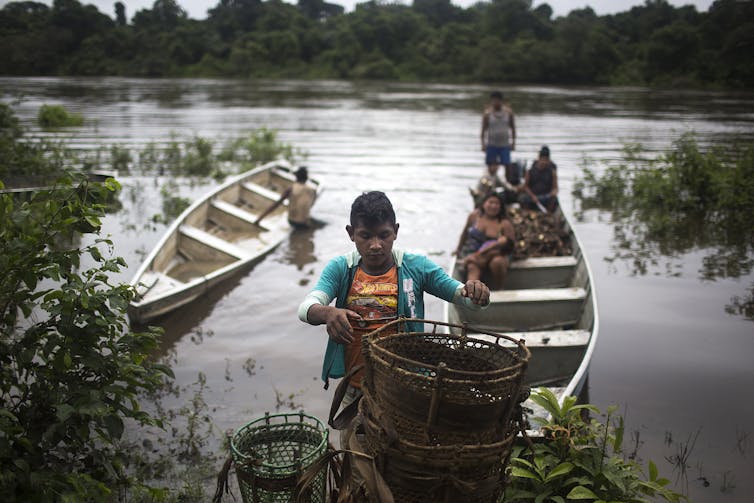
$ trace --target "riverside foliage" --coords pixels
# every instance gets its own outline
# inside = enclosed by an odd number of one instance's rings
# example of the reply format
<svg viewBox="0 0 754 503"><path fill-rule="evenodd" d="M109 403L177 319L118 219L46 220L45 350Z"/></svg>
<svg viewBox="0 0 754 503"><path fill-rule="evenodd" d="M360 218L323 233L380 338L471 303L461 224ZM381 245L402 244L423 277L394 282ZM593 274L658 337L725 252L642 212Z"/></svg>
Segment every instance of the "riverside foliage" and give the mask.
<svg viewBox="0 0 754 503"><path fill-rule="evenodd" d="M703 152L692 134L685 134L674 143L668 152L653 159L643 158L641 145L626 145L621 162L609 164L601 173L585 167L582 177L575 183L573 194L579 200L582 210L596 209L608 212L614 225L615 254L607 260L622 260L630 265L634 274L644 275L659 264L660 257L677 257L697 249L706 251L699 275L704 280L742 277L754 270L754 195L754 144L712 148ZM754 284L744 297L735 297L726 308L728 312L754 319Z"/></svg>
<svg viewBox="0 0 754 503"><path fill-rule="evenodd" d="M119 188L113 179L102 185L64 177L53 190L35 192L30 200L21 202L9 194L0 195L0 336L0 501L105 501L112 498L115 487L131 484L126 471L132 454L120 444L127 424L156 425L160 420L139 408L138 394L157 389L172 371L148 358L158 345L159 333L155 328L142 333L129 330L124 313L134 293L129 285L111 285L108 275L125 265L123 259L110 257L112 243L106 239L95 239L91 245L80 246L80 236L98 232L107 197ZM81 269L82 256L93 259L94 267Z"/></svg>
<svg viewBox="0 0 754 503"><path fill-rule="evenodd" d="M354 11L346 14L341 6L320 0L299 0L295 5L277 0L220 0L202 21L189 18L176 0L156 0L151 9L137 10L129 20L124 2L115 2L114 18L76 0L56 0L51 8L39 2L10 2L0 10L0 44L3 48L0 75L106 75L194 77L198 76L381 79L590 84L750 87L754 86L754 1L716 0L707 12L697 12L694 6L673 7L664 0L646 0L644 4L614 15L597 16L588 6L554 19L552 9L546 2L533 7L533 0L498 0L479 2L465 9L454 5L448 0L414 0L407 5L374 1L358 3Z"/></svg>
<svg viewBox="0 0 754 503"><path fill-rule="evenodd" d="M614 408L609 408L604 421L584 419L584 413L601 414L595 406L587 404L576 405L576 397L567 397L561 406L553 393L545 387L532 393L532 399L550 415L550 419L532 418L541 426L546 439L529 447L516 446L511 460L509 485L502 501L509 502L563 503L573 500L579 500L600 503L610 502L647 503L661 499L673 503L688 499L669 488L670 481L660 476L656 465L649 461L646 474L635 458L635 453L627 453L623 450L624 424L622 417L616 416Z"/></svg>

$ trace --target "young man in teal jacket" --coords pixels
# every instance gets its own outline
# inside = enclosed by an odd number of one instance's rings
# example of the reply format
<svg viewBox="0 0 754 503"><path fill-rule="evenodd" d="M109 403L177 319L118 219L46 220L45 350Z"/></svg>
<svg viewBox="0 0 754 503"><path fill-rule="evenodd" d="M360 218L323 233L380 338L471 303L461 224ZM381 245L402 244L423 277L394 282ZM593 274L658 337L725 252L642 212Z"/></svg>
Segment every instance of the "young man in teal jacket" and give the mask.
<svg viewBox="0 0 754 503"><path fill-rule="evenodd" d="M399 228L392 205L384 193L373 191L364 193L353 201L347 233L357 250L331 260L326 266L317 284L300 305L298 313L301 320L314 325L326 324L329 337L323 365L322 378L327 384L329 378L340 378L362 363L360 337L398 317L424 318L423 292L427 292L446 301L478 308L489 304L489 289L480 280L470 281L464 284L452 278L439 266L424 256L405 252L393 247ZM351 376L348 397L354 395L361 386L361 372ZM408 326L410 331L422 332L423 328L420 323L413 323ZM333 298L337 303L330 307Z"/></svg>

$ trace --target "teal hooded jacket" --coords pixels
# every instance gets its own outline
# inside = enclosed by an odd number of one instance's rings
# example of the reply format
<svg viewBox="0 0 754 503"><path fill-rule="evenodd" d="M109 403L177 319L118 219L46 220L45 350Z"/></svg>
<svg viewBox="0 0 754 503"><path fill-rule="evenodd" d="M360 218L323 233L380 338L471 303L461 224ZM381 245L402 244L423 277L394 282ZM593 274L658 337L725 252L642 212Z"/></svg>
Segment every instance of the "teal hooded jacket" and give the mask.
<svg viewBox="0 0 754 503"><path fill-rule="evenodd" d="M401 249L393 248L392 252L398 275L398 317L424 318L423 291L446 301L464 305L472 309L482 309L460 293L464 284L448 275L441 267L423 255L405 252ZM336 307L341 308L345 307L347 296L361 257L357 250L333 259L326 265L317 283L299 306L298 315L301 320L308 323L308 311L313 304L329 305L336 298ZM345 373L345 347L328 338L323 364L322 377L327 389L329 378L342 378ZM413 322L407 324L410 332L423 332L423 323Z"/></svg>

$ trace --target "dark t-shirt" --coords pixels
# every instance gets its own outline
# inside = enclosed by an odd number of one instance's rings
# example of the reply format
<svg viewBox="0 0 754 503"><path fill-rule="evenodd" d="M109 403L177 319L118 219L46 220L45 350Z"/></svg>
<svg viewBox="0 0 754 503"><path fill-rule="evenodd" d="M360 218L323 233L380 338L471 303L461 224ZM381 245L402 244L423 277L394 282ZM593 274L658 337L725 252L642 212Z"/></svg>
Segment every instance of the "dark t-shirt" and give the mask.
<svg viewBox="0 0 754 503"><path fill-rule="evenodd" d="M554 171L558 168L552 161L545 166L540 168L540 160L534 162L529 171L529 188L537 195L547 194L551 192L553 188Z"/></svg>

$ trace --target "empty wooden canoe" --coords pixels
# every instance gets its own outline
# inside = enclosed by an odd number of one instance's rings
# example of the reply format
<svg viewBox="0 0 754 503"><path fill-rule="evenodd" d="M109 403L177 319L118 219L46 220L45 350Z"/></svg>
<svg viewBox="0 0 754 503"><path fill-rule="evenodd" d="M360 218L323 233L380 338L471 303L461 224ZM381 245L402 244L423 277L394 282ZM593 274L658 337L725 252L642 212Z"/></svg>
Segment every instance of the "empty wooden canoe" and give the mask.
<svg viewBox="0 0 754 503"><path fill-rule="evenodd" d="M171 311L196 299L213 286L259 260L276 247L291 231L287 218L287 201L265 217L259 225L254 223L259 215L276 201L295 181L291 166L284 161L276 161L231 178L195 202L180 215L146 258L131 282L138 294L129 307L129 317L132 323L142 323ZM308 183L320 193L319 183L310 179Z"/></svg>

